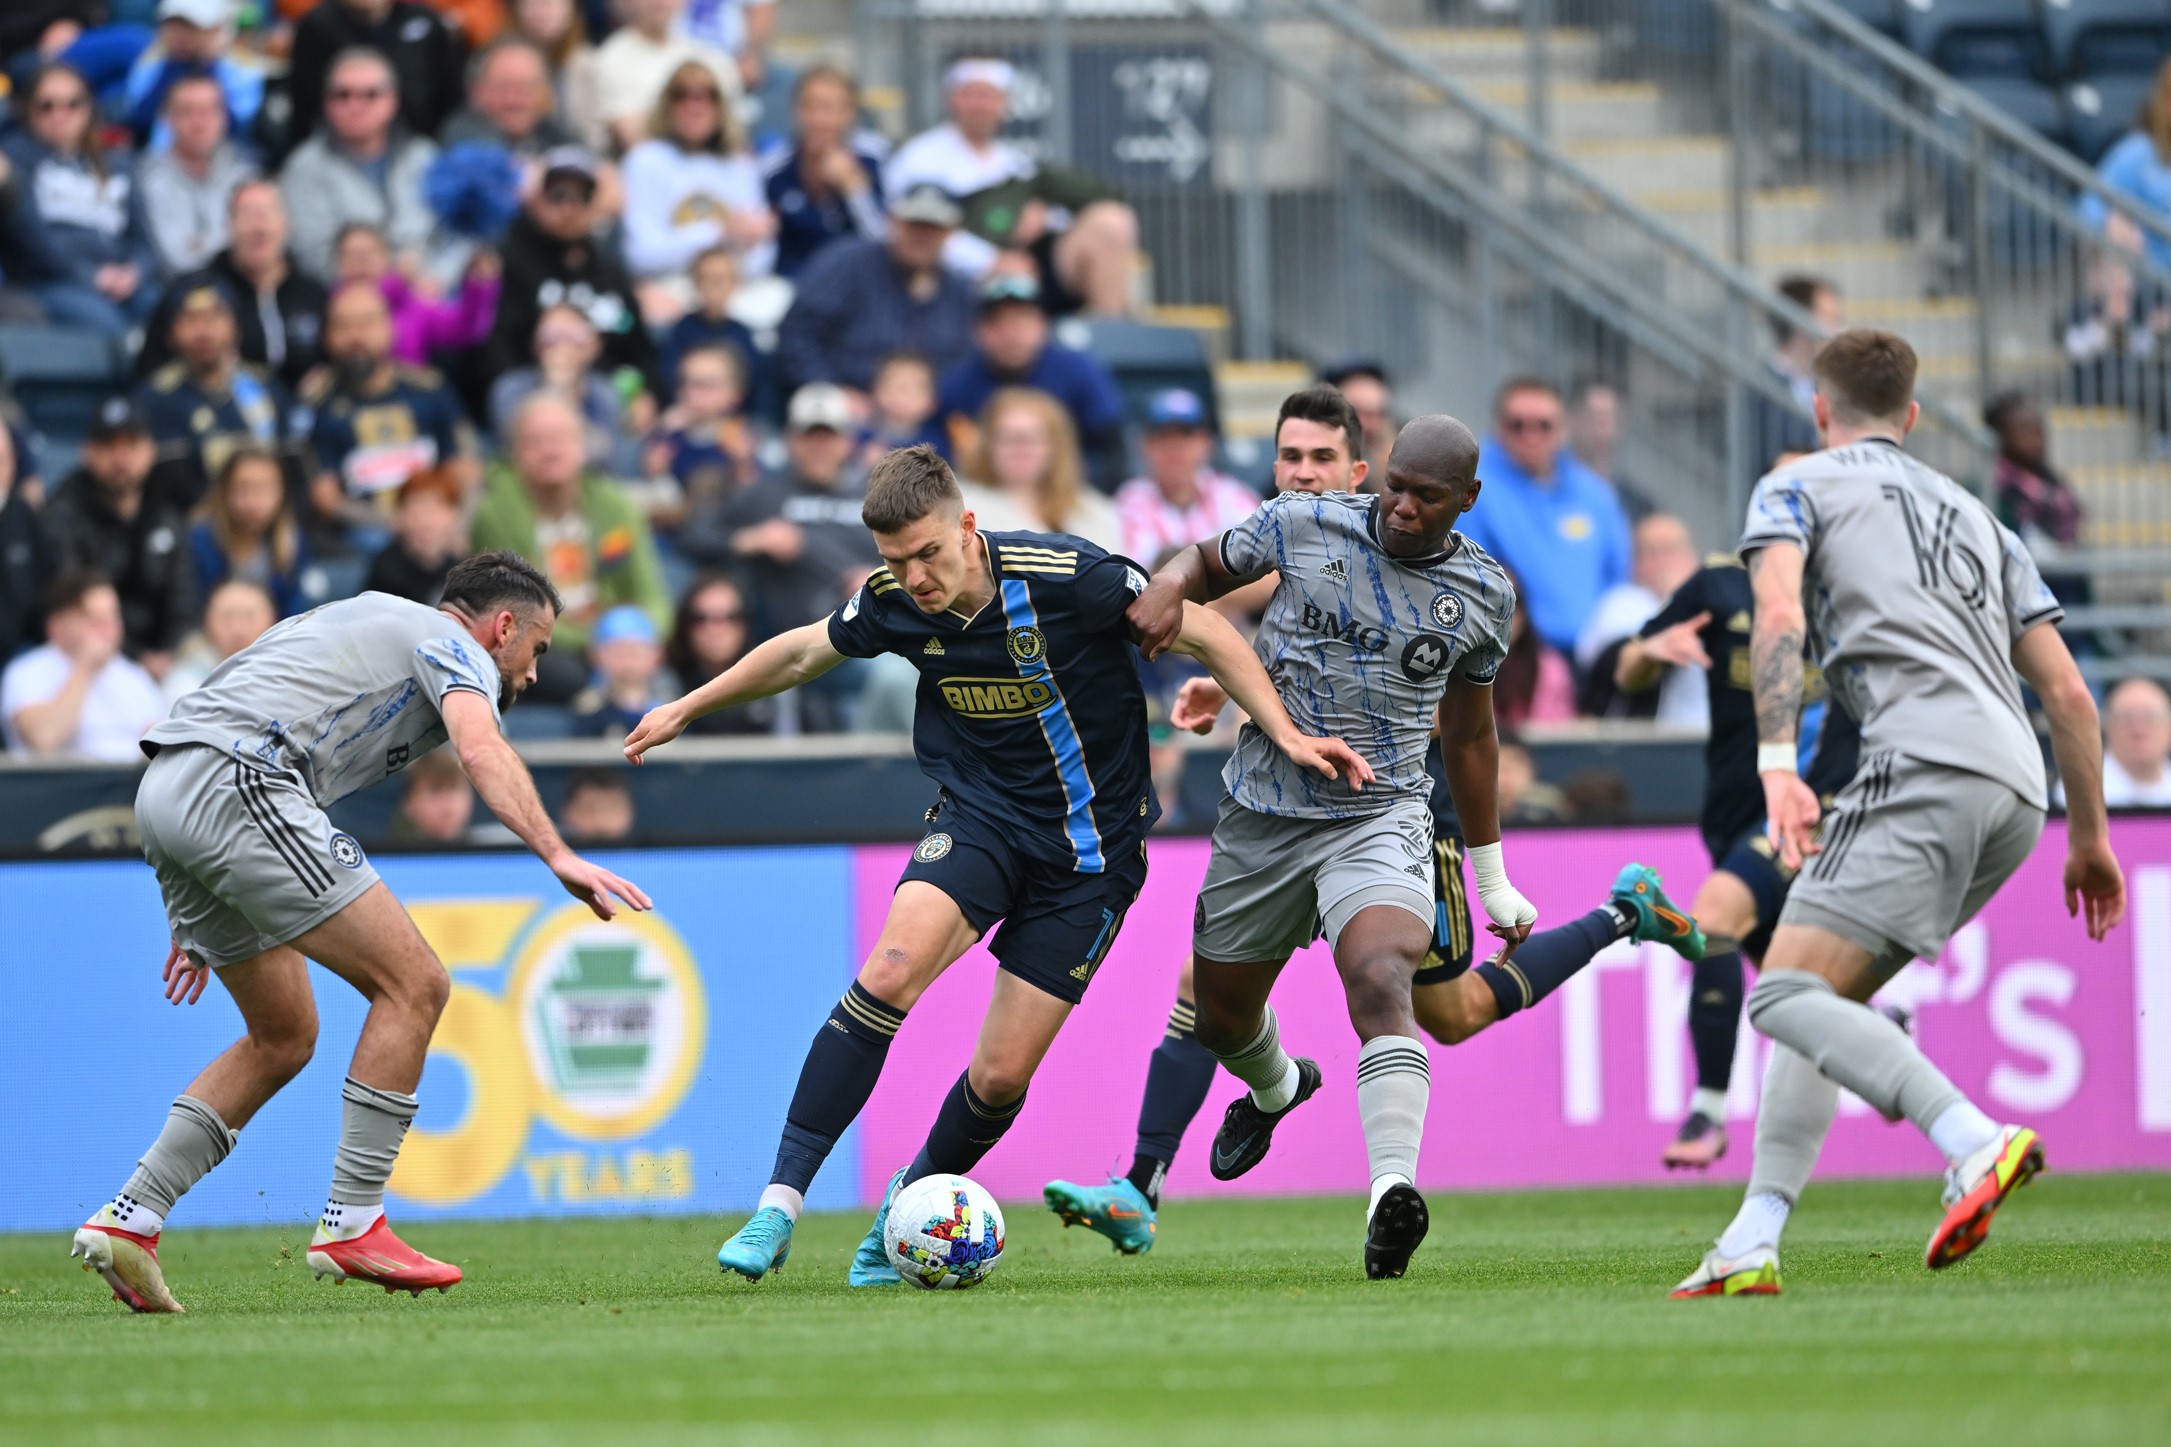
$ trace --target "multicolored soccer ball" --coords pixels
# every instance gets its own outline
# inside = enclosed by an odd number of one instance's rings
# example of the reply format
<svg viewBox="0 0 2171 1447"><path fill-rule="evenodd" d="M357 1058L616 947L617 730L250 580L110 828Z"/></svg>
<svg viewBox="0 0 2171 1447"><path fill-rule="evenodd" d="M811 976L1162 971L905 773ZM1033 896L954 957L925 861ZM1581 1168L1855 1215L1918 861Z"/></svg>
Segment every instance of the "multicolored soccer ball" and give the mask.
<svg viewBox="0 0 2171 1447"><path fill-rule="evenodd" d="M1004 1245L1004 1220L992 1196L975 1182L957 1175L934 1174L902 1186L890 1203L884 1231L884 1246L889 1259L905 1281L925 1289L964 1289L981 1283L999 1264Z"/></svg>

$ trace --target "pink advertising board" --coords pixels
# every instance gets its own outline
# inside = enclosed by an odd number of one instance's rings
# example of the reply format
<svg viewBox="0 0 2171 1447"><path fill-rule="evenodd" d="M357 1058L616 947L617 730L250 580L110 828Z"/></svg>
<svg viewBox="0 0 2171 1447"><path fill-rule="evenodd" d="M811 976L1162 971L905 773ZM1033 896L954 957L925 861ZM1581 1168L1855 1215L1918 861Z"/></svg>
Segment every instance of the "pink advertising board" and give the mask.
<svg viewBox="0 0 2171 1447"><path fill-rule="evenodd" d="M2132 897L2128 920L2098 946L2065 913L2061 897L2062 825L2055 820L2030 861L1934 964L1910 964L1887 994L1913 1007L1924 1048L1992 1115L2031 1123L2043 1133L2054 1169L2171 1168L2171 819L2130 819L2112 825ZM1684 1113L1694 1071L1684 1024L1689 967L1663 948L1616 945L1542 1005L1454 1048L1431 1046L1433 1089L1419 1180L1428 1190L1650 1183L1666 1179L1658 1155ZM1148 1055L1160 1036L1189 940L1194 894L1208 858L1205 840L1156 841L1149 881L1112 952L1036 1078L1024 1115L974 1175L1005 1201L1033 1199L1051 1177L1094 1180L1127 1166ZM1327 951L1315 945L1286 968L1274 996L1288 1046L1322 1062L1323 1092L1279 1131L1271 1158L1232 1187L1211 1180L1204 1145L1238 1083L1222 1074L1170 1177L1171 1194L1362 1192L1368 1177L1352 1082L1357 1048ZM862 1193L870 1202L919 1145L939 1099L968 1061L995 965L976 949L914 1007L861 1124ZM1686 902L1709 867L1694 831L1684 829L1523 832L1507 841L1511 876L1541 910L1541 928L1595 907L1623 861L1652 863ZM1929 1175L1942 1165L1912 1127L1888 1125L1850 1096L1819 1165L1825 1176ZM1765 1043L1743 1024L1729 1110L1738 1145L1712 1175L1743 1180ZM860 953L874 942L907 850L871 847L856 853Z"/></svg>

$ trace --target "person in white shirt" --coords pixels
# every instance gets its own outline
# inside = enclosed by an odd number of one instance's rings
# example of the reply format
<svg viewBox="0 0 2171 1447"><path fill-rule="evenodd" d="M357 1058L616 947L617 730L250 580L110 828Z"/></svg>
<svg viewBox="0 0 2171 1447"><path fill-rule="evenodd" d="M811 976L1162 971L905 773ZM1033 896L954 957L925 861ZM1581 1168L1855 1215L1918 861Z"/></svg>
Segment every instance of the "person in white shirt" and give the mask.
<svg viewBox="0 0 2171 1447"><path fill-rule="evenodd" d="M1106 195L1092 178L1041 166L1017 146L1000 138L1016 76L1013 67L998 58L966 58L953 63L943 77L949 119L904 143L884 170L886 194L899 197L914 185L933 183L966 205L969 226L953 236L944 254L948 265L976 276L986 273L1004 251L1027 252L1042 271L1044 291L1073 305L1050 307L1112 317L1129 313L1137 247L1137 219L1129 205ZM976 196L1024 182L1039 183L1010 202L978 208L971 203ZM1079 204L1067 206L1033 192L1071 193Z"/></svg>
<svg viewBox="0 0 2171 1447"><path fill-rule="evenodd" d="M2108 696L2105 718L2106 751L2104 777L2106 803L2111 807L2171 806L2171 697L2159 683L2147 678L2133 678L2118 685Z"/></svg>
<svg viewBox="0 0 2171 1447"><path fill-rule="evenodd" d="M14 659L0 676L0 720L9 752L34 756L69 756L114 762L143 762L138 744L144 733L161 721L167 708L150 673L120 653L123 634L119 598L109 579L91 571L70 571L55 579L46 597L49 642Z"/></svg>
<svg viewBox="0 0 2171 1447"><path fill-rule="evenodd" d="M1677 517L1653 512L1635 526L1631 578L1600 595L1576 640L1574 653L1577 669L1587 675L1611 648L1631 638L1698 569L1699 558L1687 526ZM1705 732L1710 728L1708 690L1701 668L1670 663L1661 677L1655 718L1660 722ZM1604 670L1609 678L1614 670L1608 663Z"/></svg>
<svg viewBox="0 0 2171 1447"><path fill-rule="evenodd" d="M1147 424L1140 443L1147 472L1121 486L1114 495L1125 554L1151 569L1176 550L1218 536L1248 519L1262 502L1259 493L1209 466L1214 438L1203 401L1191 390L1175 388L1159 392L1147 402Z"/></svg>
<svg viewBox="0 0 2171 1447"><path fill-rule="evenodd" d="M625 257L638 282L649 283L670 277L681 291L675 311L683 311L691 289L685 278L697 256L720 244L732 249L742 278L766 275L774 265L776 220L769 207L762 172L745 147L741 128L707 65L691 59L675 67L649 120L649 137L631 149L625 160Z"/></svg>
<svg viewBox="0 0 2171 1447"><path fill-rule="evenodd" d="M229 205L234 187L257 172L228 139L227 101L214 76L188 74L173 81L162 109L172 134L169 148L146 158L138 170L146 219L154 246L168 275L177 275L206 266L231 240Z"/></svg>
<svg viewBox="0 0 2171 1447"><path fill-rule="evenodd" d="M739 67L729 54L682 32L678 27L683 0L623 0L624 23L597 49L594 69L598 134L586 138L598 150L628 152L646 138L649 120L672 75L687 61L698 61L711 71L734 113L741 102L742 84Z"/></svg>

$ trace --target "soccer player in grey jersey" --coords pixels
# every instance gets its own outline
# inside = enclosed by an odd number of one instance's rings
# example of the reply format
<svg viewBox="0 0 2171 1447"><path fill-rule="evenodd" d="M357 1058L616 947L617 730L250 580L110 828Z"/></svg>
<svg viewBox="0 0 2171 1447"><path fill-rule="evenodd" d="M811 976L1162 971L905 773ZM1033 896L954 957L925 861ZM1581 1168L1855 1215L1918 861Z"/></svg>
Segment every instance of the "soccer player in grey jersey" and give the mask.
<svg viewBox="0 0 2171 1447"><path fill-rule="evenodd" d="M1638 912L1609 905L1588 939L1560 952L1557 973L1525 972L1509 957L1528 935L1536 913L1505 878L1497 816L1497 746L1489 686L1506 652L1515 596L1503 569L1453 528L1478 497L1475 438L1452 417L1417 418L1399 434L1381 495L1286 493L1219 539L1179 553L1131 610L1148 643L1166 635L1184 602L1221 595L1274 572L1279 579L1255 646L1292 718L1334 720L1360 738L1377 775L1374 788L1316 787L1271 760L1248 725L1223 776L1228 786L1194 923L1196 1038L1253 1090L1231 1105L1213 1145L1212 1174L1231 1180L1265 1157L1276 1122L1319 1088L1317 1064L1285 1054L1267 994L1291 954L1322 933L1331 941L1361 1045L1356 1086L1372 1170L1365 1267L1373 1278L1401 1276L1428 1223L1413 1177L1430 1081L1412 990L1434 935L1433 826L1425 753L1437 712L1448 779L1492 930L1508 944L1501 957L1442 987L1440 1036L1459 1038L1537 999L1608 943L1635 930Z"/></svg>
<svg viewBox="0 0 2171 1447"><path fill-rule="evenodd" d="M138 1312L180 1312L155 1257L162 1225L180 1197L231 1152L241 1127L311 1059L317 1027L306 960L318 960L371 1002L342 1093L343 1119L328 1202L306 1257L319 1276L354 1277L400 1290L448 1289L462 1274L404 1244L383 1218L384 1190L411 1119L427 1047L451 989L445 969L349 835L336 830L324 811L343 797L393 774L448 739L483 800L600 919L614 917L613 895L640 910L650 901L637 887L572 853L555 831L522 761L500 733L500 711L531 683L561 607L554 589L533 566L512 553L484 553L452 569L438 609L373 592L284 621L224 664L147 736L136 810L144 855L156 871L173 939L165 970L169 1000L194 1004L213 971L234 998L247 1030L173 1102L166 1124L120 1192L76 1233L72 1253L103 1275L119 1300Z"/></svg>
<svg viewBox="0 0 2171 1447"><path fill-rule="evenodd" d="M2022 543L1962 487L1901 451L1916 417L1914 351L1899 336L1857 328L1836 336L1817 353L1815 412L1825 450L1768 474L1755 491L1742 544L1756 594L1750 654L1770 837L1790 869L1813 855L1791 890L1748 1004L1752 1026L1775 1041L1758 1113L1755 1162L1743 1208L1675 1298L1779 1292L1779 1235L1809 1176L1845 1085L1890 1119L1911 1119L1946 1158L1945 1212L1926 1249L1930 1269L1955 1264L1982 1243L1998 1206L2044 1166L2036 1131L1993 1121L1935 1068L1903 1030L1863 1003L1911 958L1932 959L2026 859L2043 829L2047 801L2041 751L2020 698L2023 678L2042 700L2068 802L2064 902L2098 942L2124 913L2124 880L2108 839L2095 704L2054 625L2063 615ZM1816 839L1819 802L1795 770L1805 634L1832 689L1861 720L1861 764Z"/></svg>

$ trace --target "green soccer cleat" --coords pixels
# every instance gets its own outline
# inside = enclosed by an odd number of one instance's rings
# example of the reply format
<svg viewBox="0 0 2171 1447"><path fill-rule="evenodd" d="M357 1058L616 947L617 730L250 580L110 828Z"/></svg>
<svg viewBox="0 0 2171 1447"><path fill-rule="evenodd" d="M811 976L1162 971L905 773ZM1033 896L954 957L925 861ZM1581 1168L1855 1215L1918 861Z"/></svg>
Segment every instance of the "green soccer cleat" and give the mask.
<svg viewBox="0 0 2171 1447"><path fill-rule="evenodd" d="M1043 1189L1046 1206L1061 1218L1065 1226L1081 1225L1109 1239L1120 1254L1141 1255L1153 1248L1156 1232L1156 1210L1132 1182L1123 1177L1112 1177L1105 1186L1089 1187L1062 1181L1051 1182Z"/></svg>
<svg viewBox="0 0 2171 1447"><path fill-rule="evenodd" d="M905 1169L900 1169L892 1178L870 1229L855 1252L848 1276L849 1284L854 1287L875 1287L901 1284L902 1277L888 1259L884 1237L890 1203L905 1183Z"/></svg>
<svg viewBox="0 0 2171 1447"><path fill-rule="evenodd" d="M751 1281L758 1281L769 1271L783 1268L790 1253L793 1229L792 1218L777 1207L766 1207L757 1211L717 1252L717 1261L722 1270L736 1273Z"/></svg>
<svg viewBox="0 0 2171 1447"><path fill-rule="evenodd" d="M1639 941L1654 941L1666 945L1687 960L1700 961L1706 952L1706 939L1694 917L1679 910L1664 894L1658 872L1648 866L1632 863L1621 869L1609 899L1635 916L1635 926L1629 938Z"/></svg>

